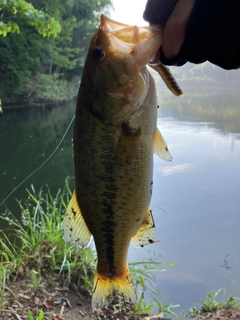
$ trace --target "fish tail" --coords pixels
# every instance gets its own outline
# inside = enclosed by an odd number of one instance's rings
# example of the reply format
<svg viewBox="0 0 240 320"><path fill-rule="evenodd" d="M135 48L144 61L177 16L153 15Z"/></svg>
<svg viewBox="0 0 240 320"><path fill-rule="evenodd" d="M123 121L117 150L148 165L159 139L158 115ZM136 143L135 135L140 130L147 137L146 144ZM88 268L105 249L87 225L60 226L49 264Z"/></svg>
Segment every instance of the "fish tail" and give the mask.
<svg viewBox="0 0 240 320"><path fill-rule="evenodd" d="M107 277L100 274L96 271L94 279L93 293L92 300L92 308L98 308L109 305L113 301L116 296L125 301L126 302L134 303L136 301L136 297L132 280L130 274L128 267L125 274L121 276L111 277Z"/></svg>

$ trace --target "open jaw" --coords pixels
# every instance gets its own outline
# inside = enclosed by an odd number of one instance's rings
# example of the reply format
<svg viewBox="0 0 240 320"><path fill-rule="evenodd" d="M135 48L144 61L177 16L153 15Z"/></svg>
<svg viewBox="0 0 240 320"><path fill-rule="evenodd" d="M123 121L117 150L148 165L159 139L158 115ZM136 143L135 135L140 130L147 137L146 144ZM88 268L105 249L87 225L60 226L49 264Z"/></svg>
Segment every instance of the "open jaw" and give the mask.
<svg viewBox="0 0 240 320"><path fill-rule="evenodd" d="M161 40L162 36L161 32L158 28L150 26L141 27L133 26L117 22L109 18L102 14L100 20L100 28L108 37L110 41L110 45L109 49L114 55L123 56L130 56L138 64L140 69L150 62L149 61L153 59L157 51L161 44Z"/></svg>

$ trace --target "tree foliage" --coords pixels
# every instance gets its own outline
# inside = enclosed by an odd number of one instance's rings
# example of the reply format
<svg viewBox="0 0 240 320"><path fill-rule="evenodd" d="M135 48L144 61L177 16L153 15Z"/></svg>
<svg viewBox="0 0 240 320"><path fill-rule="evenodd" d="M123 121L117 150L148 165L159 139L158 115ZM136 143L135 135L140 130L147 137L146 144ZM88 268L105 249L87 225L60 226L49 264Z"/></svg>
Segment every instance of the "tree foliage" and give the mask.
<svg viewBox="0 0 240 320"><path fill-rule="evenodd" d="M46 37L42 37L36 24L25 18L24 10L18 11L14 16L14 11L10 11L10 5L7 12L3 10L3 2L5 6L10 3L21 3L26 1L20 0L0 0L0 25L2 21L5 26L17 24L15 33L9 32L6 37L0 36L0 96L3 105L20 103L21 104L39 102L49 100L63 100L62 90L63 86L66 87L66 83L73 83L76 93L90 37L96 29L99 23L99 18L100 12L106 11L111 2L110 0L71 0L67 1L57 0L32 0L30 7L40 15L45 15L45 20L42 31ZM58 21L61 26L61 30L56 37L47 37L49 34L44 25L49 26L45 24L48 18L52 21ZM70 96L66 94L66 100Z"/></svg>
<svg viewBox="0 0 240 320"><path fill-rule="evenodd" d="M61 25L54 18L40 10L36 10L32 4L27 2L24 0L1 0L0 3L1 20L0 23L0 36L7 36L8 33L20 33L19 25L17 22L18 18L24 19L30 25L35 27L41 35L45 37L52 35L56 36L61 30Z"/></svg>

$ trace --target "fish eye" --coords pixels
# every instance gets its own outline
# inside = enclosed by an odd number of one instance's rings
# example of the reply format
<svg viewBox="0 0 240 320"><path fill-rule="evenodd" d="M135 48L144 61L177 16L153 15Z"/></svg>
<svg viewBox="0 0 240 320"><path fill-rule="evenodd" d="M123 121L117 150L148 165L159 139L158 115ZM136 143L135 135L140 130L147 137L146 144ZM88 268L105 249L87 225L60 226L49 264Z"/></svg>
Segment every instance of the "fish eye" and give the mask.
<svg viewBox="0 0 240 320"><path fill-rule="evenodd" d="M105 54L102 48L101 47L97 47L93 49L92 52L92 56L94 60L99 61L103 58Z"/></svg>

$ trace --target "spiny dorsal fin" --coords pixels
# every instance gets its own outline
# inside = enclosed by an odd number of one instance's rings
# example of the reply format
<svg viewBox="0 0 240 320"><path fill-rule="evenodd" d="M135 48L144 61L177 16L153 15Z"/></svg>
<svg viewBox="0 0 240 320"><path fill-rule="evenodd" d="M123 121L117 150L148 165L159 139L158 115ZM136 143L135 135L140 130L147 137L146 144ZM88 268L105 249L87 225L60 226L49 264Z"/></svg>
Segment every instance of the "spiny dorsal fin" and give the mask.
<svg viewBox="0 0 240 320"><path fill-rule="evenodd" d="M65 214L63 222L63 240L77 247L82 247L87 245L90 239L91 235L91 234L82 216L77 200L76 196L76 192L74 191L71 199Z"/></svg>
<svg viewBox="0 0 240 320"><path fill-rule="evenodd" d="M137 232L132 239L132 242L135 247L143 247L146 245L156 242L155 240L154 242L155 234L156 234L155 225L150 207L149 207L144 219L140 227Z"/></svg>
<svg viewBox="0 0 240 320"><path fill-rule="evenodd" d="M157 127L154 133L153 140L153 149L155 154L164 160L168 161L172 161L172 156L168 149L167 145L162 135L158 129Z"/></svg>

